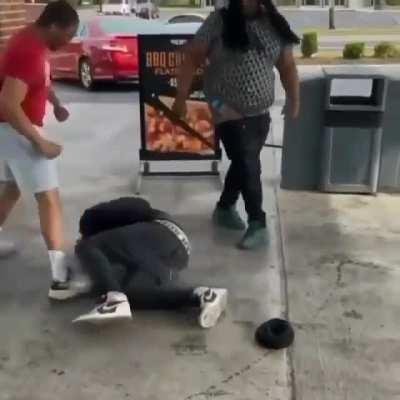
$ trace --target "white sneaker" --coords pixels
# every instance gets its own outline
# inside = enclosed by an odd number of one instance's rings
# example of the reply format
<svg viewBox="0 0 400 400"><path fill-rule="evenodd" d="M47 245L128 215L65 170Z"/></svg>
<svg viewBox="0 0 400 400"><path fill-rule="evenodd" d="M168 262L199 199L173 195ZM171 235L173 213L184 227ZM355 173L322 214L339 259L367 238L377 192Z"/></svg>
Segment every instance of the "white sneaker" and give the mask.
<svg viewBox="0 0 400 400"><path fill-rule="evenodd" d="M7 257L12 255L16 253L17 251L16 244L11 241L4 239L2 240L0 240L0 257Z"/></svg>
<svg viewBox="0 0 400 400"><path fill-rule="evenodd" d="M199 318L199 323L202 328L208 329L214 327L217 323L222 313L226 310L227 306L228 298L228 289L219 289L203 287L198 288L194 292L200 297L201 305L201 312Z"/></svg>
<svg viewBox="0 0 400 400"><path fill-rule="evenodd" d="M69 280L65 282L61 282L53 281L50 288L48 293L48 297L53 300L63 301L71 299L76 297L84 293L84 292L74 285L73 286L72 282Z"/></svg>
<svg viewBox="0 0 400 400"><path fill-rule="evenodd" d="M104 303L97 306L90 312L79 317L72 321L74 323L87 322L96 324L120 320L128 320L132 318L132 314L131 310L130 305L125 295L121 293L119 297L114 296L111 302L108 298Z"/></svg>

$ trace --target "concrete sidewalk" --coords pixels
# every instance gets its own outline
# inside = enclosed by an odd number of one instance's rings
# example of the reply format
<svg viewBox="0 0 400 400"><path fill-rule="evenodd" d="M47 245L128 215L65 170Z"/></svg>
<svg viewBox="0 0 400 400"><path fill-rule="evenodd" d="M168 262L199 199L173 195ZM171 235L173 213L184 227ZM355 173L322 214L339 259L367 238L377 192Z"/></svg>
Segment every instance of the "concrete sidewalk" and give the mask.
<svg viewBox="0 0 400 400"><path fill-rule="evenodd" d="M21 203L7 227L8 234L19 239L21 249L17 257L1 260L0 301L1 328L0 333L0 400L108 400L113 399L158 400L204 400L219 397L234 400L257 400L261 398L280 400L292 398L292 386L288 367L290 363L286 352L268 352L254 345L254 332L257 325L269 318L284 315L286 310L285 294L281 279L281 247L277 214L274 163L269 149L263 154L266 206L270 217L271 249L249 254L235 249L234 244L240 236L213 229L210 216L220 190L218 181L206 179L166 179L146 180L143 184L143 191L156 207L166 209L176 216L191 237L194 249L191 267L182 275L182 281L189 284L223 286L230 290L229 309L226 316L217 327L210 331L201 330L196 323L196 314L184 312L135 312L132 323L100 328L72 326L71 319L93 306L91 300L83 299L65 304L50 304L46 297L49 282L48 261L40 236L34 205L29 199ZM99 201L133 193L133 182L138 166L139 131L137 97L135 93L125 95L128 101L118 103L103 93L76 95L89 100L77 102L75 96L61 93L61 98L67 99L72 121L60 126L50 119L47 129L64 139L65 151L62 161L63 194L68 236L72 244L77 235L78 220L84 208Z"/></svg>
<svg viewBox="0 0 400 400"><path fill-rule="evenodd" d="M294 392L297 400L400 400L400 336L399 332L400 272L400 220L396 218L400 207L400 197L387 195L371 196L342 195L296 192L278 190L277 199L283 248L283 270L286 274L289 317L296 327L296 341L291 353ZM282 126L277 126L274 132L276 141L281 142ZM276 153L277 164L280 165L280 156ZM292 132L298 135L302 132Z"/></svg>
<svg viewBox="0 0 400 400"><path fill-rule="evenodd" d="M281 191L279 195L285 250L285 264L288 275L288 289L291 320L295 323L297 336L293 352L297 399L352 400L400 400L400 357L399 312L400 260L399 247L400 223L397 217L400 201L399 197L385 196L374 197L358 196L344 196Z"/></svg>
<svg viewBox="0 0 400 400"><path fill-rule="evenodd" d="M185 313L135 312L133 323L107 328L83 328L70 325L72 319L92 306L91 300L83 299L66 304L50 304L45 296L48 286L48 265L41 239L33 202L25 200L14 214L8 228L9 235L19 238L21 249L18 257L1 260L0 301L0 400L107 400L111 399L160 400L208 400L218 398L230 400L400 400L399 284L400 280L398 246L400 223L396 217L400 204L399 197L383 196L376 197L341 196L279 191L280 151L266 148L262 156L264 169L265 205L269 215L270 249L253 254L241 253L232 246L239 237L213 229L209 217L219 193L218 182L207 179L186 180L174 179L145 180L143 192L158 207L165 208L178 217L192 239L194 248L192 264L182 277L183 282L224 286L231 290L228 314L214 330L204 332L196 324L196 315ZM82 94L68 90L60 95L68 102L72 117L68 124L59 127L50 119L49 128L64 138L65 152L62 162L63 193L68 236L72 243L77 234L77 221L84 208L99 201L133 193L133 180L138 167L137 154L139 145L137 95L128 93L121 95L119 104L106 93ZM288 352L267 352L254 345L254 330L259 323L271 317L284 316L288 313L296 326L296 345ZM279 107L272 109L274 124L269 141L279 145L282 138L282 120ZM283 104L282 91L277 87L277 104Z"/></svg>

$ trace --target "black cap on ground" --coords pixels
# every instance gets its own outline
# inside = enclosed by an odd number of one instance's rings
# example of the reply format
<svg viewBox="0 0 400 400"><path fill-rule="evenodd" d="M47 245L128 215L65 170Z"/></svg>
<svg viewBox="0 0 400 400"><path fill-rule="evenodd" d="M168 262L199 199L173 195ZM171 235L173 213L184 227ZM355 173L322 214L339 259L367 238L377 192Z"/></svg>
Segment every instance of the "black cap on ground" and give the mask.
<svg viewBox="0 0 400 400"><path fill-rule="evenodd" d="M291 325L288 321L281 319L272 319L262 324L257 330L255 336L257 342L262 346L268 349L273 349L277 350L289 347L294 341L295 334L293 329Z"/></svg>

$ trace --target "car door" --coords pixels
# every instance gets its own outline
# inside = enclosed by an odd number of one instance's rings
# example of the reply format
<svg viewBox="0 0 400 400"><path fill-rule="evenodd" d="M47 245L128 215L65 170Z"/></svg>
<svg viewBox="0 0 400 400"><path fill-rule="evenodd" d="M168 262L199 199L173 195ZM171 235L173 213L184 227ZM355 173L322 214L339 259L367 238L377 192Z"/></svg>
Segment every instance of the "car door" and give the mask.
<svg viewBox="0 0 400 400"><path fill-rule="evenodd" d="M70 78L74 78L78 76L79 60L82 54L84 41L87 39L88 31L87 24L84 23L79 26L77 33L70 43L64 47L62 54L58 61L58 69L59 73L65 77Z"/></svg>

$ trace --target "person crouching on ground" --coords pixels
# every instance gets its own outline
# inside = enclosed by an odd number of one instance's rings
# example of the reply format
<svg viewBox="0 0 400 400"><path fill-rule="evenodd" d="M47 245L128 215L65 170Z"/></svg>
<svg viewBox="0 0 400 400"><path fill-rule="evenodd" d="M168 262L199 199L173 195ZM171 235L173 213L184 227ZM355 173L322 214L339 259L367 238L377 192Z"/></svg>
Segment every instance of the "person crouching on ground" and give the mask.
<svg viewBox="0 0 400 400"><path fill-rule="evenodd" d="M172 283L177 274L188 266L191 250L191 245L186 234L173 218L164 212L152 208L148 202L140 198L124 198L97 205L87 210L82 217L80 223L81 238L77 243L75 251L84 271L88 274L93 284L93 290L102 296L101 303L90 312L77 318L74 322L95 322L132 318L132 308L143 309L169 310L183 308L199 308L199 325L204 328L211 328L216 324L220 316L226 310L228 291L224 289L204 287L186 287Z"/></svg>

